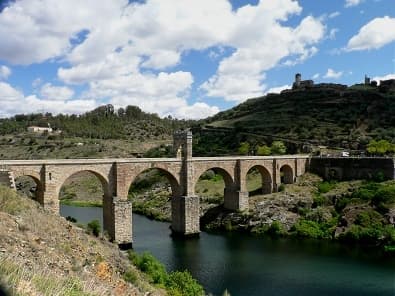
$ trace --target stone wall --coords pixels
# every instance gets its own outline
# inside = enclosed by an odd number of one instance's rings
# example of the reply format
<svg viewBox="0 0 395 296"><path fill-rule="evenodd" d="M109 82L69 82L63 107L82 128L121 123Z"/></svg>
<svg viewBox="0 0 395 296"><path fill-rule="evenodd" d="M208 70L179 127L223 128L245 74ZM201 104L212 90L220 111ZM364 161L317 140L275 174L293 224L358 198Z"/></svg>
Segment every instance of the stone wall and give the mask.
<svg viewBox="0 0 395 296"><path fill-rule="evenodd" d="M353 157L335 158L326 158L314 157L310 159L310 170L311 172L321 176L326 179L346 180L359 179L372 179L379 174L383 174L386 179L394 179L394 159L390 158L357 158Z"/></svg>

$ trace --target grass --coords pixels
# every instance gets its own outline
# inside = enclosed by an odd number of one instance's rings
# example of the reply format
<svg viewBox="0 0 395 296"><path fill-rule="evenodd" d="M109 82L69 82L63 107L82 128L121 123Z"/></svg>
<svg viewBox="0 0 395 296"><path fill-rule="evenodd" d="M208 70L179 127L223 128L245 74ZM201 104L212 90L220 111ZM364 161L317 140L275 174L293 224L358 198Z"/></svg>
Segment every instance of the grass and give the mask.
<svg viewBox="0 0 395 296"><path fill-rule="evenodd" d="M54 295L65 296L82 296L97 295L103 292L88 283L84 285L78 278L72 277L63 277L54 275L53 271L48 267L43 269L38 267L28 268L24 264L16 262L14 258L8 257L0 258L0 275L3 281L3 283L9 293L22 296L27 295L41 295L50 296Z"/></svg>
<svg viewBox="0 0 395 296"><path fill-rule="evenodd" d="M64 205L80 207L102 207L102 202L90 201L77 200L67 199L61 199L60 202L60 204Z"/></svg>
<svg viewBox="0 0 395 296"><path fill-rule="evenodd" d="M0 185L0 210L9 214L13 215L18 213L29 208L32 205L30 205L22 200L20 196L17 195L17 193L4 186Z"/></svg>
<svg viewBox="0 0 395 296"><path fill-rule="evenodd" d="M116 246L105 241L104 237L96 238L77 226L43 209L39 204L28 198L23 197L6 187L0 186L0 233L1 241L0 262L0 286L5 288L10 295L63 295L67 296L88 295L134 295L138 292L158 292L129 261L121 257ZM139 276L134 285L127 284L121 277L126 270L135 271ZM99 224L93 223L92 232L99 229ZM117 294L117 289L124 292Z"/></svg>

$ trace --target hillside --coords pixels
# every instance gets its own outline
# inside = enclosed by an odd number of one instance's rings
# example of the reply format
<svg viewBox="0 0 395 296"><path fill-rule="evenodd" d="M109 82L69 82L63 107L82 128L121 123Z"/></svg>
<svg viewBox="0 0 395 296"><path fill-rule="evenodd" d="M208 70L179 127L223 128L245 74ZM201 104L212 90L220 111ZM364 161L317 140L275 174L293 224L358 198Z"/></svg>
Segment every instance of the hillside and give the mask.
<svg viewBox="0 0 395 296"><path fill-rule="evenodd" d="M273 140L280 140L285 142L289 152L308 151L319 145L354 150L365 149L366 144L372 139L385 139L393 143L395 139L395 93L372 86L356 85L351 87L329 84L322 84L311 88L291 91L284 91L280 94L269 94L265 96L251 99L229 110L225 111L205 120L204 124L194 127L196 155L203 155L235 153L241 142L248 141L253 146L259 144L265 144L270 145Z"/></svg>
<svg viewBox="0 0 395 296"><path fill-rule="evenodd" d="M172 136L174 131L189 126L196 121L177 120L170 117L161 118L156 114L145 113L136 106L127 106L125 109L121 108L115 111L113 105L104 105L82 115L64 115L40 114L16 115L10 118L0 119L0 159L32 159L55 158L93 158L116 157L133 157L140 156L154 147L164 147L172 143ZM51 127L53 132L36 133L28 131L28 126Z"/></svg>
<svg viewBox="0 0 395 296"><path fill-rule="evenodd" d="M32 200L20 196L6 188L0 186L0 284L14 295L146 295L147 291L155 295L164 295L165 292L153 287L148 281L145 275L138 271L136 267L130 263L126 255L122 255L116 245L109 243L105 238L97 238L89 234L83 229L58 216L48 213ZM124 280L125 274L133 275L135 284L130 284Z"/></svg>
<svg viewBox="0 0 395 296"><path fill-rule="evenodd" d="M195 121L190 121L174 119L170 117L161 118L156 114L143 112L139 107L133 106L129 106L115 110L111 104L101 106L89 112L79 115L68 115L60 114L55 116L50 113L24 114L16 115L10 118L0 119L0 135L14 135L26 132L29 126L51 127L54 131L54 135L61 131L62 137L75 137L99 139L128 139L132 138L139 141L166 139L171 136L174 130L184 128L192 124Z"/></svg>

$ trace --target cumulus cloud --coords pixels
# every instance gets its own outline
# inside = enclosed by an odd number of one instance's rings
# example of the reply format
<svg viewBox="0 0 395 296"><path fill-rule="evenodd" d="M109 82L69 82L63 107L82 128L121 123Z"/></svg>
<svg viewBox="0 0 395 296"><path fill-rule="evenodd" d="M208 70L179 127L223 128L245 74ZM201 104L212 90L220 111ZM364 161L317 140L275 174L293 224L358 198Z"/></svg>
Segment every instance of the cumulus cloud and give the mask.
<svg viewBox="0 0 395 296"><path fill-rule="evenodd" d="M12 72L11 69L4 65L0 66L0 79L6 79L10 76Z"/></svg>
<svg viewBox="0 0 395 296"><path fill-rule="evenodd" d="M264 82L265 72L282 62L289 65L300 63L315 54L318 50L315 45L323 39L326 29L321 19L307 16L294 26L285 25L288 18L300 14L302 9L296 0L262 0L256 5L247 5L235 10L228 0L216 0L182 1L178 0L133 2L126 0L101 1L91 0L82 1L76 0L63 1L45 0L39 1L22 0L14 2L0 14L0 36L2 43L0 50L0 59L17 64L39 63L49 60L66 62L57 70L58 78L70 87L45 84L40 91L41 100L47 101L70 102L69 98L73 96L71 85L82 84L89 86L85 96L100 101L107 101L119 106L136 104L146 111L185 117L213 115L219 109L202 102L190 102L189 92L193 81L193 73L174 70L175 66L182 64L183 55L190 51L211 49L211 57L220 61L216 73L199 86L206 96L238 101L263 94L266 88ZM224 56L223 48L231 49Z"/></svg>
<svg viewBox="0 0 395 296"><path fill-rule="evenodd" d="M381 18L376 18L371 21L362 27L357 34L350 39L346 48L346 50L351 51L362 50L377 49L382 47L385 45L395 41L395 30L388 28L395 28L395 18L386 16Z"/></svg>
<svg viewBox="0 0 395 296"><path fill-rule="evenodd" d="M339 71L337 72L334 70L330 68L329 68L326 73L323 77L323 78L330 79L338 79L343 75L343 71Z"/></svg>
<svg viewBox="0 0 395 296"><path fill-rule="evenodd" d="M334 18L340 15L340 12L339 11L335 11L335 12L329 14L328 17L328 18L332 19L330 18Z"/></svg>
<svg viewBox="0 0 395 296"><path fill-rule="evenodd" d="M62 113L70 113L79 114L91 110L97 106L95 100L53 100L41 99L34 95L25 96L22 91L18 90L9 84L4 82L0 82L0 95L2 106L0 114L0 117L8 117L17 114L26 113L43 112L41 111L50 112L55 114Z"/></svg>
<svg viewBox="0 0 395 296"><path fill-rule="evenodd" d="M284 85L280 86L274 87L268 89L265 93L267 94L272 93L282 93L280 92L287 89L291 89L293 87L290 85Z"/></svg>
<svg viewBox="0 0 395 296"><path fill-rule="evenodd" d="M345 3L345 7L351 7L359 5L362 1L363 0L346 0Z"/></svg>
<svg viewBox="0 0 395 296"><path fill-rule="evenodd" d="M73 90L67 87L63 86L54 86L49 83L45 83L42 87L40 91L41 96L45 99L48 100L60 101L64 101L72 98L74 94Z"/></svg>
<svg viewBox="0 0 395 296"><path fill-rule="evenodd" d="M319 73L315 73L312 77L312 79L317 79L321 76L320 75Z"/></svg>
<svg viewBox="0 0 395 296"><path fill-rule="evenodd" d="M372 78L372 80L377 81L379 84L381 80L386 80L395 79L395 73L391 73L393 74L389 74L382 76L377 76Z"/></svg>
<svg viewBox="0 0 395 296"><path fill-rule="evenodd" d="M222 97L226 100L233 101L242 101L251 97L262 95L266 86L263 82L265 77L264 72L276 66L283 58L291 57L283 63L287 65L293 65L299 63L315 54L318 49L313 45L321 40L324 36L325 28L321 21L310 16L304 18L298 26L294 28L284 26L279 22L286 20L289 15L300 13L301 8L295 1L261 1L256 9L249 7L241 8L237 13L238 21L242 23L228 42L238 48L233 54L220 62L217 72L200 86L211 97ZM246 22L247 19L252 21Z"/></svg>

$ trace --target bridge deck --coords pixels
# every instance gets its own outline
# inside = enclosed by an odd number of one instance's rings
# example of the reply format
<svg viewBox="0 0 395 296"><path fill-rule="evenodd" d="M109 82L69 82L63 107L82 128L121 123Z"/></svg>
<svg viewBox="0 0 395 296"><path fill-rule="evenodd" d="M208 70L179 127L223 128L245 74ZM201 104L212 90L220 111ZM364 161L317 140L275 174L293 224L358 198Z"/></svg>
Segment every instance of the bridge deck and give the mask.
<svg viewBox="0 0 395 296"><path fill-rule="evenodd" d="M50 165L63 164L98 164L121 163L135 163L158 162L182 162L182 158L107 158L103 159L81 158L77 158L75 159L54 159L20 160L0 160L0 166L11 165L39 165L46 164ZM282 155L280 156L239 156L217 157L194 157L189 161L224 161L247 160L261 160L284 159L293 159L297 158L301 159L305 159L309 158L309 155Z"/></svg>

